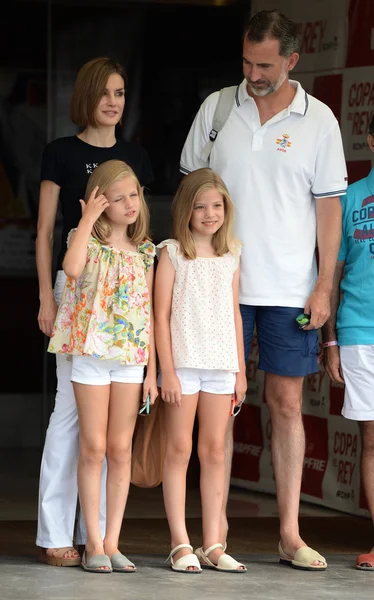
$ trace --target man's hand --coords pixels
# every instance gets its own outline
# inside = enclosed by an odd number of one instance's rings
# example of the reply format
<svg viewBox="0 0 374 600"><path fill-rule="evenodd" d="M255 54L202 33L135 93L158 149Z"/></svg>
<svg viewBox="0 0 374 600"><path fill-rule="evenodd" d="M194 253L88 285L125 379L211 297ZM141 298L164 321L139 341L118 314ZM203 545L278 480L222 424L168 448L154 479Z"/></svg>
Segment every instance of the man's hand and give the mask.
<svg viewBox="0 0 374 600"><path fill-rule="evenodd" d="M341 367L340 355L340 351L338 346L330 346L324 349L324 363L325 369L329 377L333 382L338 383L344 384L344 380Z"/></svg>
<svg viewBox="0 0 374 600"><path fill-rule="evenodd" d="M330 316L330 299L331 289L317 284L306 303L304 309L304 314L311 314L311 319L309 325L303 328L305 330L309 330L321 328L323 326Z"/></svg>

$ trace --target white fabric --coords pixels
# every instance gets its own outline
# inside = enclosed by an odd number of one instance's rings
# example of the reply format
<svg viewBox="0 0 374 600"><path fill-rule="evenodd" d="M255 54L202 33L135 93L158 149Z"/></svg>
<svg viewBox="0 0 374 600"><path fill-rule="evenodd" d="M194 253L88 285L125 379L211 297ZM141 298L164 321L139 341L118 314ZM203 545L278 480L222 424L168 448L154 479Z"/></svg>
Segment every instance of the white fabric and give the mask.
<svg viewBox="0 0 374 600"><path fill-rule="evenodd" d="M342 413L345 418L358 421L374 421L374 345L348 345L340 347L340 356L345 385L344 403Z"/></svg>
<svg viewBox="0 0 374 600"><path fill-rule="evenodd" d="M234 372L226 371L203 369L180 368L175 371L181 385L183 395L191 395L201 391L214 394L233 394L235 390L236 377ZM162 387L162 373L160 373L158 379L158 386Z"/></svg>
<svg viewBox="0 0 374 600"><path fill-rule="evenodd" d="M79 453L79 429L77 412L71 377L72 363L63 355L56 355L57 375L57 390L54 410L51 416L46 436L41 465L39 488L38 523L36 545L45 548L55 548L71 546L73 542L74 528L78 496L77 479L77 465ZM100 528L102 538L105 534L106 496L106 479L107 467L105 459L103 466L101 481ZM66 277L63 271L58 271L54 290L56 302L60 302ZM79 511L75 540L77 544L85 544L86 534L83 518Z"/></svg>
<svg viewBox="0 0 374 600"><path fill-rule="evenodd" d="M230 253L222 257L187 259L179 252L179 243L175 240L166 240L157 246L158 250L166 247L175 271L170 322L173 359L175 368L216 369L230 371L239 371L234 315L233 292L233 277L239 263L240 247L236 256Z"/></svg>
<svg viewBox="0 0 374 600"><path fill-rule="evenodd" d="M201 159L201 154L208 138L219 92L212 93L204 102L195 118L182 151L180 169L184 174L208 165L222 177L236 206L236 234L243 244L241 263L240 303L251 305L302 307L313 289L316 277L315 247L316 232L315 199L344 195L347 186L345 161L339 125L331 110L324 104L306 93L298 82L291 82L297 89L291 105L261 126L256 103L247 93L246 84L244 79L238 88L234 106L227 122L214 143L208 164Z"/></svg>
<svg viewBox="0 0 374 600"><path fill-rule="evenodd" d="M144 375L144 367L133 365L125 365L119 360L104 360L90 356L72 356L72 368L71 381L83 384L94 385L108 385L112 382L127 383L143 383Z"/></svg>

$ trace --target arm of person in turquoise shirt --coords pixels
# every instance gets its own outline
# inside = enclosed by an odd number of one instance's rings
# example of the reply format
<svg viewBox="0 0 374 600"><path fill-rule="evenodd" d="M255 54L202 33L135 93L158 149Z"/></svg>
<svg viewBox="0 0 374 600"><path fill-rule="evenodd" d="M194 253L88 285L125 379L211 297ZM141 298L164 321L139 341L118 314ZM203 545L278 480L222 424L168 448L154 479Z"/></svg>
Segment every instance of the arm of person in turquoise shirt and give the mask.
<svg viewBox="0 0 374 600"><path fill-rule="evenodd" d="M340 285L344 272L345 260L338 260L335 270L331 295L331 314L325 325L322 329L322 336L323 342L337 341L336 321L338 308L340 303ZM344 380L341 368L339 345L331 346L324 349L324 363L326 371L330 379L336 383L344 383Z"/></svg>
<svg viewBox="0 0 374 600"><path fill-rule="evenodd" d="M324 325L330 315L330 298L336 264L341 241L342 221L342 209L339 195L334 197L316 198L317 239L319 255L319 261L318 276L316 284L312 293L305 304L304 311L307 314L311 314L311 320L309 325L304 330L316 329Z"/></svg>

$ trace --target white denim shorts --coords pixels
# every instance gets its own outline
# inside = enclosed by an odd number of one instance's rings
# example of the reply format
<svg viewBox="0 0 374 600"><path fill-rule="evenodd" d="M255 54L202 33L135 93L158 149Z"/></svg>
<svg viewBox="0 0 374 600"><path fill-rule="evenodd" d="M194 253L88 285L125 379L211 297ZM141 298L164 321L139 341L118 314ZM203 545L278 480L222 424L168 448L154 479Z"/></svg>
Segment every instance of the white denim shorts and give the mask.
<svg viewBox="0 0 374 600"><path fill-rule="evenodd" d="M201 391L214 394L233 394L235 389L236 376L236 372L208 369L184 368L180 368L175 370L181 384L183 395L191 395ZM160 373L158 379L158 386L162 387L162 373Z"/></svg>
<svg viewBox="0 0 374 600"><path fill-rule="evenodd" d="M135 365L124 365L118 360L109 360L101 359L89 356L81 356L72 356L72 372L71 381L78 383L92 385L107 385L112 382L127 383L143 383L144 375L144 367Z"/></svg>
<svg viewBox="0 0 374 600"><path fill-rule="evenodd" d="M346 418L358 421L374 421L374 345L350 345L350 346L340 346L340 356L343 375L345 383L344 406L343 404L342 415Z"/></svg>

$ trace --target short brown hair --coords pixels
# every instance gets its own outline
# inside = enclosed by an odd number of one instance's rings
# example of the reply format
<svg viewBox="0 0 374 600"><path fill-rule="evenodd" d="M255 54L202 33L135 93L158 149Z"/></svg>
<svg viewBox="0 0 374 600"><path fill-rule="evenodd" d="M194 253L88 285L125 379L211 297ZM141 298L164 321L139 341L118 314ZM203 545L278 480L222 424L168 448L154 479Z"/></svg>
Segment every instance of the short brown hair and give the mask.
<svg viewBox="0 0 374 600"><path fill-rule="evenodd" d="M95 117L95 112L99 102L103 96L108 79L111 74L117 74L121 76L126 85L126 75L122 65L107 57L100 57L91 60L83 65L79 71L76 79L71 99L70 112L72 122L79 127L85 127L89 126L96 127L97 123Z"/></svg>
<svg viewBox="0 0 374 600"><path fill-rule="evenodd" d="M296 23L291 20L277 9L271 10L264 10L257 13L247 22L244 28L244 38L251 42L260 43L267 38L275 39L279 41L279 55L287 58L298 51L299 42L298 37L298 31Z"/></svg>
<svg viewBox="0 0 374 600"><path fill-rule="evenodd" d="M128 164L122 161L113 159L100 164L93 172L90 176L86 187L85 200L87 202L93 190L98 186L97 195L104 194L108 187L114 183L126 177L132 178L136 184L140 202L140 208L139 215L135 222L129 225L127 230L128 238L135 244L139 244L149 239L149 220L150 222L149 210L144 197L143 190L134 172ZM95 223L91 234L101 243L105 244L112 230L111 224L110 224L104 211Z"/></svg>
<svg viewBox="0 0 374 600"><path fill-rule="evenodd" d="M218 256L222 256L228 252L235 252L236 247L239 243L234 237L233 231L234 215L234 204L224 183L220 176L210 168L201 168L192 172L183 178L179 186L172 204L173 228L173 238L179 241L182 254L189 259L196 259L196 253L195 243L189 226L194 206L195 201L199 195L210 189L215 189L222 195L224 202L225 217L222 225L219 229L213 236L213 248Z"/></svg>

